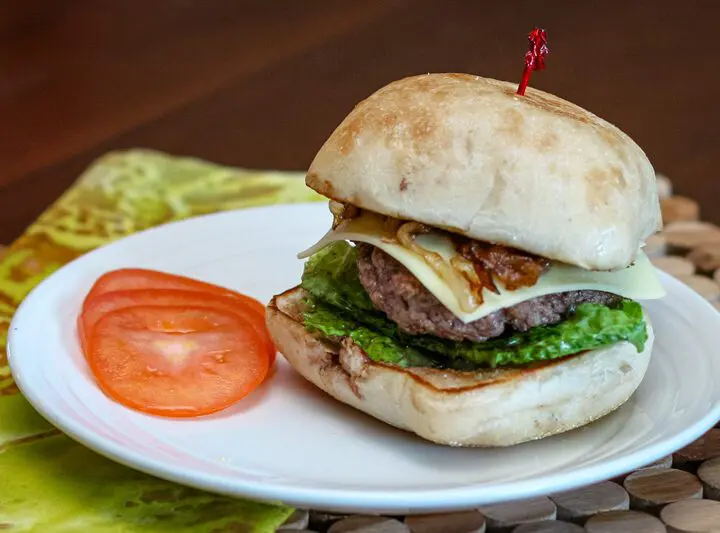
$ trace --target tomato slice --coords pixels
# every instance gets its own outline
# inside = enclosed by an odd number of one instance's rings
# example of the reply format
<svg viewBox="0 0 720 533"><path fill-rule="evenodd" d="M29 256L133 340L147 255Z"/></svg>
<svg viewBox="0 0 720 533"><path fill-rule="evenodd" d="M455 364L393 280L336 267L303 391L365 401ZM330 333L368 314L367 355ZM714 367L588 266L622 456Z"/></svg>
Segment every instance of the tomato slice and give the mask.
<svg viewBox="0 0 720 533"><path fill-rule="evenodd" d="M86 297L83 307L89 304L91 300L105 293L117 291L149 289L176 289L214 294L240 300L264 315L265 309L263 304L253 298L219 286L186 277L153 270L134 268L124 268L105 273L98 278Z"/></svg>
<svg viewBox="0 0 720 533"><path fill-rule="evenodd" d="M87 352L87 334L85 330L84 322L82 313L77 317L77 330L82 352L86 354Z"/></svg>
<svg viewBox="0 0 720 533"><path fill-rule="evenodd" d="M109 292L98 295L89 300L82 314L79 326L81 339L89 336L97 323L105 314L116 310L140 305L167 306L205 307L232 312L250 324L266 345L270 358L270 365L274 363L276 355L276 350L265 324L264 314L257 311L256 307L247 305L244 301L211 293L203 293L196 291L169 289L148 289L146 290L126 290Z"/></svg>
<svg viewBox="0 0 720 533"><path fill-rule="evenodd" d="M207 307L167 306L135 306L112 311L102 316L95 325L87 340L88 362L102 390L111 398L129 407L143 412L170 417L188 417L210 414L232 405L256 389L268 374L269 360L265 344L250 323L231 312Z"/></svg>

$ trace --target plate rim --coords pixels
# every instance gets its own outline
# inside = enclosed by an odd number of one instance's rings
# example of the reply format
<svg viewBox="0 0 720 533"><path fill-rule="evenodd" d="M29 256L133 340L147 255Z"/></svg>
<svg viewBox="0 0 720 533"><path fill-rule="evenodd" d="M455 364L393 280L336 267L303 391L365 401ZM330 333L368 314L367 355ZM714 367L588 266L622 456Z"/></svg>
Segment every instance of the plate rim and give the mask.
<svg viewBox="0 0 720 533"><path fill-rule="evenodd" d="M320 201L252 207L206 214L153 227L103 245L80 256L56 270L37 285L23 300L17 308L10 323L7 340L7 358L11 373L19 390L36 411L73 440L103 456L127 467L170 481L216 493L269 503L277 503L306 508L343 511L366 511L410 514L434 511L450 511L477 508L480 500L482 505L548 495L578 488L603 480L614 478L659 459L689 444L713 428L720 418L720 397L716 397L712 408L701 418L669 437L603 464L592 464L558 474L550 474L483 487L464 486L416 490L371 490L356 488L332 488L304 487L274 482L248 480L237 474L224 476L184 468L170 461L151 459L102 437L82 424L53 411L24 380L21 358L15 351L17 324L24 322L42 293L67 271L78 268L77 264L89 262L105 249L125 241L146 238L148 234L164 231L169 226L196 224L198 219L214 219L231 218L261 210L298 210L324 207ZM662 283L670 285L719 318L720 314L713 306L680 281L656 268Z"/></svg>

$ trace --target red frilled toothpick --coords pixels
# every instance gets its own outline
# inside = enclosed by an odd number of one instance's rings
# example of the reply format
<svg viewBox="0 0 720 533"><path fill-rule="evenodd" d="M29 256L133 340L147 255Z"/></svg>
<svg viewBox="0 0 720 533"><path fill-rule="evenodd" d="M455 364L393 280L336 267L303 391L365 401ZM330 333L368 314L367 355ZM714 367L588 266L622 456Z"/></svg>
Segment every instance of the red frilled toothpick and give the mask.
<svg viewBox="0 0 720 533"><path fill-rule="evenodd" d="M532 71L545 68L545 57L549 52L547 44L547 39L546 30L535 28L528 34L529 48L525 56L525 66L523 72L522 79L516 94L524 95L531 76Z"/></svg>

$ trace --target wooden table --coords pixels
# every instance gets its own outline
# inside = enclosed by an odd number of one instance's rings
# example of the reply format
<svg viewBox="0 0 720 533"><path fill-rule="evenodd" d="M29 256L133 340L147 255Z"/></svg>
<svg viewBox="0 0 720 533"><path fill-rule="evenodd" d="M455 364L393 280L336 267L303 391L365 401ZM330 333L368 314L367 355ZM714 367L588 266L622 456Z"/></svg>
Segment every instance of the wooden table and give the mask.
<svg viewBox="0 0 720 533"><path fill-rule="evenodd" d="M658 170L671 176L677 192L700 200L703 219L720 223L720 211L716 207L720 185L719 166L720 73L717 35L720 5L716 0L611 2L368 0L359 2L276 0L124 0L120 2L7 0L0 13L0 243L12 240L96 157L111 149L144 146L245 167L304 169L329 133L357 101L391 80L426 71L464 71L502 79L519 80L527 33L535 23L547 28L551 50L547 70L534 74L531 84L572 100L618 125L642 145Z"/></svg>

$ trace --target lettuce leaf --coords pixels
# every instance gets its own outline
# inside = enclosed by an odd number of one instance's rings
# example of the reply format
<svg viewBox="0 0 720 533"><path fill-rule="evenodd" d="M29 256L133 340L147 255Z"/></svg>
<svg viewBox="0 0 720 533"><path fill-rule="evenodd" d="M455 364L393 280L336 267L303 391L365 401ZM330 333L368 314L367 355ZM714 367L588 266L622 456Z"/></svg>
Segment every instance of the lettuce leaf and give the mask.
<svg viewBox="0 0 720 533"><path fill-rule="evenodd" d="M360 310L370 312L375 312L374 306L359 279L355 248L344 241L336 241L325 247L310 257L305 265L301 285L308 292L317 298L327 303L348 311Z"/></svg>
<svg viewBox="0 0 720 533"><path fill-rule="evenodd" d="M580 304L574 314L563 322L549 326L538 326L526 332L515 333L485 342L457 342L426 335L407 340L414 346L453 358L459 358L479 366L521 365L539 361L556 359L587 350L595 349L622 341L629 341L641 352L647 339L647 333L642 310L638 302L624 301L618 307L613 309L599 304Z"/></svg>
<svg viewBox="0 0 720 533"><path fill-rule="evenodd" d="M625 300L613 308L597 304L583 304L578 306L574 314L564 321L554 325L537 327L525 332L512 333L486 342L454 341L429 335L411 335L400 331L396 324L375 308L359 280L354 247L345 242L335 242L313 255L306 264L302 279L302 287L311 295L309 308L304 317L305 327L331 338L351 337L373 360L403 366L426 366L465 369L529 364L537 361L550 360L624 341L630 342L641 352L647 340L647 332L641 307L637 302Z"/></svg>
<svg viewBox="0 0 720 533"><path fill-rule="evenodd" d="M359 324L336 307L314 301L310 305L310 310L305 313L304 320L305 327L310 331L319 332L329 339L338 340L344 337L350 337L372 360L404 367L436 367L441 368L445 366L441 361L429 354L409 346L404 345L393 337L371 329Z"/></svg>

